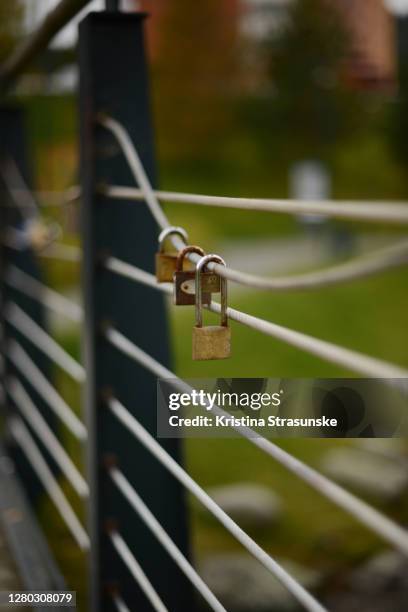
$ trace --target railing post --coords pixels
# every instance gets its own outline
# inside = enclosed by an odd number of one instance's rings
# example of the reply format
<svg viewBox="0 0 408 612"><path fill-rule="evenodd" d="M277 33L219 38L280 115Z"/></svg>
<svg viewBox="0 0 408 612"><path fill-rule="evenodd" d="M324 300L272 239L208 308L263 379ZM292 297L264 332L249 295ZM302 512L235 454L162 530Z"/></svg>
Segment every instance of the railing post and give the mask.
<svg viewBox="0 0 408 612"><path fill-rule="evenodd" d="M120 468L182 551L188 555L188 541L184 495L179 485L144 448L138 445L109 412L103 401L103 394L110 390L152 434L156 434L156 379L149 372L128 359L104 339L101 329L108 320L130 339L165 365L169 366L169 344L164 301L161 293L118 277L103 268L102 259L108 252L151 272L159 231L145 205L131 201L113 202L97 192L98 183L134 184L125 159L115 140L96 120L98 113L103 112L117 119L125 126L137 148L151 180L155 182L154 156L149 106L147 69L143 41L144 14L90 13L82 22L79 29L81 144L82 232L84 254L85 344L85 363L87 371L86 408L89 431L89 474L91 490L90 512L92 612L101 612L114 609L107 593L110 583L117 584L131 610L151 612L151 607L113 549L106 533L106 523L112 520L170 611L193 610L192 591L182 574L114 487L103 464L112 454ZM166 440L163 445L177 460L181 461L178 440Z"/></svg>

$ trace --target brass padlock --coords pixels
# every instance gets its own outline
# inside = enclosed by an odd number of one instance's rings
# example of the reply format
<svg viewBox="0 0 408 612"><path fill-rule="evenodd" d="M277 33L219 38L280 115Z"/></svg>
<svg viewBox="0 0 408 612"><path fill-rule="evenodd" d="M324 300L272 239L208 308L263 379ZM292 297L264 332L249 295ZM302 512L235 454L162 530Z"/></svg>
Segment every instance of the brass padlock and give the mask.
<svg viewBox="0 0 408 612"><path fill-rule="evenodd" d="M195 270L186 270L184 267L186 261L185 256L189 253L196 253L201 256L205 255L204 251L199 246L189 245L179 253L173 278L174 304L177 305L195 305ZM211 302L211 293L205 291L202 295L203 303L207 305ZM191 282L193 282L194 291L191 291Z"/></svg>
<svg viewBox="0 0 408 612"><path fill-rule="evenodd" d="M198 263L196 267L196 324L193 329L192 344L192 356L193 360L205 360L224 359L230 357L231 353L231 330L228 325L227 306L227 282L225 278L221 278L221 325L203 326L202 305L202 289L201 278L203 268L211 261L224 265L226 265L223 259L216 255L206 255Z"/></svg>
<svg viewBox="0 0 408 612"><path fill-rule="evenodd" d="M156 253L155 260L156 278L159 283L166 282L172 282L174 273L176 269L176 265L178 256L178 252L175 251L165 252L164 247L165 240L172 235L177 235L181 237L184 242L188 243L188 237L186 231L180 227L168 227L161 232L158 239L159 245L159 251Z"/></svg>

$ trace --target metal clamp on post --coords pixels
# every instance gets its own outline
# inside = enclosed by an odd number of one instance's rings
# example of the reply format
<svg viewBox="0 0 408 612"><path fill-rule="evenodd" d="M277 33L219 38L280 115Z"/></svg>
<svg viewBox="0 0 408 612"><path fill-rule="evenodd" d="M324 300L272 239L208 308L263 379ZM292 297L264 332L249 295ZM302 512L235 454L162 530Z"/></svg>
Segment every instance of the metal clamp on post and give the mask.
<svg viewBox="0 0 408 612"><path fill-rule="evenodd" d="M163 230L158 237L159 249L155 257L156 278L159 283L166 282L172 282L174 273L176 269L178 254L176 251L168 252L164 252L164 244L167 238L168 238L172 235L178 235L187 245L188 239L187 231L180 227L168 227Z"/></svg>
<svg viewBox="0 0 408 612"><path fill-rule="evenodd" d="M230 357L231 353L231 330L228 325L227 306L227 282L225 278L222 278L220 283L221 293L221 324L213 326L203 326L203 320L202 309L203 301L202 278L203 270L209 262L214 262L226 266L225 261L217 255L205 255L198 263L196 267L195 285L196 301L195 309L196 317L196 324L193 329L192 346L192 356L193 360L203 360L224 359Z"/></svg>

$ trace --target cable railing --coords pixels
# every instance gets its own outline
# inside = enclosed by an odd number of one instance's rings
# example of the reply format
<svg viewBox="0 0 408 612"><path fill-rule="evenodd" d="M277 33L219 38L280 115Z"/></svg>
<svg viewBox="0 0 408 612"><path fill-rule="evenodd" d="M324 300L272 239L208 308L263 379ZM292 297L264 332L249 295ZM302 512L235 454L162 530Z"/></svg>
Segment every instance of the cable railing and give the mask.
<svg viewBox="0 0 408 612"><path fill-rule="evenodd" d="M345 201L337 200L307 200L259 198L230 197L157 190L153 190L154 197L163 203L185 204L201 206L239 209L260 212L269 212L292 215L313 214L346 220L393 224L408 224L408 203L395 201L369 201L365 202L349 200ZM109 185L100 185L101 193L112 199L145 201L146 197L144 188ZM113 130L112 120L103 119L103 124ZM120 141L123 147L127 147L129 143L120 136ZM115 135L119 136L119 132L115 130Z"/></svg>
<svg viewBox="0 0 408 612"><path fill-rule="evenodd" d="M42 283L28 274L19 269L18 267L11 265L8 269L5 278L8 285L20 291L31 298L37 300L47 308L53 311L57 314L66 317L76 323L80 323L83 318L83 309L79 305L52 289L46 286Z"/></svg>
<svg viewBox="0 0 408 612"><path fill-rule="evenodd" d="M389 379L390 384L397 386L406 391L407 385L405 380L408 376L408 370L386 362L302 333L248 314L229 307L227 311L229 318L235 321L267 335L333 363L369 377ZM170 295L173 293L170 285L158 284L154 276L110 255L105 262L106 268L118 274ZM203 305L209 310L218 314L221 309L220 304L213 302L209 305Z"/></svg>
<svg viewBox="0 0 408 612"><path fill-rule="evenodd" d="M12 417L9 421L9 428L14 438L23 452L26 456L34 471L42 483L50 498L54 503L66 525L79 546L84 551L88 550L90 545L89 538L53 474L29 431L22 421L17 417Z"/></svg>
<svg viewBox="0 0 408 612"><path fill-rule="evenodd" d="M80 497L87 498L89 494L89 486L72 461L56 436L38 409L35 405L19 380L13 377L7 385L7 391L13 401L37 435L54 459L67 479Z"/></svg>
<svg viewBox="0 0 408 612"><path fill-rule="evenodd" d="M83 312L81 308L36 278L36 266L32 266L37 245L48 247L49 238L45 239L46 228L41 220L39 207L23 178L14 159L10 157L3 168L2 177L10 199L5 202L17 223L18 218L25 220L23 224L9 229L9 239L5 245L18 252L18 265L12 264L13 257L10 253L3 278L5 284L2 288L2 313L6 342L2 347L5 352L5 395L3 399L8 405L8 429L15 442L80 549L87 552L90 545L89 537L68 500L59 482L61 476L67 481L82 502L89 499L89 485L61 441L58 431L58 422L63 423L69 432L79 441L84 441L87 436L86 428L72 409L52 384L48 368L44 369L45 359L62 369L76 382L80 383L84 381L85 370L48 332L43 322L39 325L35 319L41 309L48 309L77 323L81 323ZM58 420L54 422L43 410L43 406L47 407ZM58 471L53 471L48 464L49 457ZM29 298L29 304L20 303L20 298ZM38 359L33 349L40 352L42 359ZM28 266L30 274L18 266ZM21 337L22 344L15 339Z"/></svg>
<svg viewBox="0 0 408 612"><path fill-rule="evenodd" d="M66 351L45 331L22 310L17 304L11 302L5 306L5 320L9 323L20 333L24 335L33 345L47 356L52 358L55 363L73 379L79 383L83 383L85 379L85 371L82 365L80 364Z"/></svg>
<svg viewBox="0 0 408 612"><path fill-rule="evenodd" d="M78 440L86 440L87 436L87 431L85 426L75 413L53 386L18 342L12 339L9 343L7 356L20 373L37 393L40 395L50 408L58 417Z"/></svg>
<svg viewBox="0 0 408 612"><path fill-rule="evenodd" d="M119 594L115 592L111 596L116 609L119 612L130 612L130 610L125 603L123 599Z"/></svg>
<svg viewBox="0 0 408 612"><path fill-rule="evenodd" d="M140 430L137 422L115 397L108 401L110 408L115 415L137 438L141 442L147 446L146 435L149 442L148 447L150 452L156 456L160 456L161 460L171 472L217 519L252 555L282 583L307 610L320 611L325 610L288 572L271 557L244 531L222 509L198 484L195 480L190 477L160 446L144 429L145 436L140 435Z"/></svg>
<svg viewBox="0 0 408 612"><path fill-rule="evenodd" d="M207 265L207 269L215 271L219 275L227 279L250 287L273 290L300 289L307 287L317 287L362 277L381 270L390 266L389 254L392 261L395 254L401 263L406 263L406 249L408 243L404 242L396 246L390 251L380 253L370 259L350 263L331 270L317 272L295 278L267 279L249 274L211 262ZM408 223L408 204L395 205L391 203L378 204L374 203L360 204L351 203L338 205L334 200L328 203L314 202L281 200L273 202L262 201L264 206L268 206L268 210L275 212L285 212L289 214L326 214L330 216L343 216L352 219ZM124 127L116 120L106 116L99 116L99 122L113 133L120 145L144 200L160 228L165 229L172 226L162 210L158 197L149 180L138 153ZM185 194L185 200L193 203L214 202L223 203L232 207L238 208L246 203L246 208L258 209L260 200L252 199L244 200L237 198L212 198L212 196L197 196ZM178 235L174 234L168 237L178 252L186 245ZM118 193L103 185L100 189L107 196L116 197ZM185 256L196 265L200 257L195 253L189 253ZM126 194L133 199L132 192Z"/></svg>
<svg viewBox="0 0 408 612"><path fill-rule="evenodd" d="M351 514L386 540L403 553L408 555L408 532L335 483L281 449L277 445L263 437L247 426L233 425L233 429L261 450L276 460L323 495ZM118 349L144 367L151 370L157 377L172 381L172 385L176 386L181 392L191 392L191 387L176 377L176 375L132 343L117 330L109 329L105 331L107 339ZM115 413L117 417L119 412L122 416L127 415L126 424L134 423L134 417L122 406L115 404L116 408ZM214 405L213 411L222 416L229 415L226 411ZM152 444L149 445L150 451L156 443L152 438ZM110 400L111 410L113 400ZM136 429L140 432L140 426ZM201 407L205 409L205 405Z"/></svg>
<svg viewBox="0 0 408 612"><path fill-rule="evenodd" d="M178 478L263 565L269 569L308 610L324 610L325 608L247 535L158 444L117 399L109 399L110 410L144 445ZM240 426L239 432L251 442L355 517L402 552L408 555L408 533L391 520L264 438L255 438ZM404 378L408 375L403 369L282 327L230 308L227 315L232 319L290 343L346 367L371 376ZM112 466L108 471L114 484L158 539L160 543L191 581L213 610L225 609L205 584L181 551L177 547L120 470ZM81 497L88 497L88 486L67 455L18 380L12 378L6 390L27 421L51 453L68 480ZM10 427L16 441L20 444L80 547L86 549L90 542L22 421L12 420ZM80 383L84 380L84 370L15 304L10 303L6 310L6 320ZM42 395L76 435L83 438L85 431L79 421L72 420L72 412L16 341L10 344L9 357L16 367ZM54 311L78 322L82 321L83 316L81 307L73 303L13 265L6 278L9 285ZM166 608L123 538L115 529L108 534L114 548L154 608L160 610ZM150 356L113 328L106 328L106 337L114 346L161 378L174 377L173 373ZM168 294L172 292L171 285L159 285L153 275L110 255L104 262L106 268L114 273ZM406 244L389 248L391 261L405 261ZM128 609L120 596L114 595L113 599L118 609ZM208 308L217 314L220 310L220 305L212 302Z"/></svg>
<svg viewBox="0 0 408 612"><path fill-rule="evenodd" d="M241 427L238 431L254 444L359 521L401 552L408 555L408 532L372 507L263 437L256 437L250 429ZM226 311L231 319L278 338L337 364L365 375L388 379L391 384L396 385L406 393L408 371L399 367L280 326L230 308ZM395 261L406 265L406 244L402 242L366 259L341 266L335 271L311 273L311 286L319 286L353 278L392 267ZM110 398L109 403L111 409L127 428L156 455L191 492L196 492L197 485L159 445L117 398ZM104 118L103 123L112 130L120 143L150 210L161 228L171 226L162 211L139 158L126 132L119 125ZM137 346L116 329L109 327L105 331L106 338L119 350L145 368L150 369L157 378L174 379L174 374L150 355ZM110 254L105 260L105 267L114 273L167 294L172 294L172 285L158 284L154 276L145 271ZM287 582L274 566L275 574L303 605L307 609L320 604L315 601L305 601L291 582ZM248 284L264 281L269 289L275 279L257 279L247 274ZM221 310L220 305L212 302L207 308L217 313ZM215 264L213 270L223 269L223 276L228 278L231 271ZM175 234L173 241L175 248L180 251L182 242ZM239 283L246 279L241 272L232 271ZM288 283L285 288L298 288L302 281L297 278L292 285ZM262 562L262 556L257 549L256 558ZM178 381L184 392L189 387ZM191 258L195 264L199 258L193 254ZM306 287L310 275L301 275L306 278ZM210 499L208 509L212 507ZM358 215L363 214L359 208ZM397 213L402 213L403 207Z"/></svg>
<svg viewBox="0 0 408 612"><path fill-rule="evenodd" d="M157 592L146 575L139 563L121 535L114 529L112 529L109 534L110 541L125 565L137 583L156 612L170 612L164 604Z"/></svg>
<svg viewBox="0 0 408 612"><path fill-rule="evenodd" d="M187 584L216 612L226 611L222 599L214 593L191 562L185 524L187 513L182 492L187 491L202 504L243 548L275 577L304 609L314 612L325 612L325 606L229 515L185 469L180 456L180 441L156 441L152 418L156 379L171 379L174 388L188 392L192 388L176 376L169 364L163 298L173 293L172 283L158 283L149 267L158 229L172 228L161 203L269 212L273 214L317 214L344 220L395 225L408 224L408 203L396 202L316 201L226 197L155 190L153 185L149 143L144 59L141 44L141 20L118 15L111 21L106 13L87 17L80 27L81 116L82 134L81 185L62 193L61 204L81 198L83 217L83 249L60 241L58 234L34 253L33 235L28 225L7 227L11 234L1 236L13 253L7 251L2 292L5 371L1 384L7 399L8 430L81 550L89 551L93 593L92 612L100 612L108 596L118 611L194 609L193 598L185 609L177 603ZM395 521L248 426L231 425L238 435L401 553L408 556L408 531ZM296 275L265 278L212 262L206 267L220 277L248 288L276 291L314 290L372 276L408 264L408 240L403 240L337 265ZM408 393L408 369L232 308L225 313L233 322L360 375L378 378ZM88 3L84 0L63 0L0 70L0 84L7 89L68 19ZM25 257L57 260L84 265L84 308L46 285L42 277L24 266ZM17 158L7 155L0 171L8 193L4 206L18 211L21 218L41 218L37 198L22 178ZM79 325L84 336L85 366L74 359L26 304L50 311ZM85 389L86 426L67 400L52 376L54 365ZM87 448L89 469L86 479L64 446L60 425ZM88 505L89 531L85 529L65 495L60 478ZM158 568L146 567L145 533L155 541ZM114 136L127 166L117 156L110 167L112 150L100 144L109 143ZM123 63L123 49L138 65L136 80ZM127 206L125 213L108 204L109 199L146 203ZM184 240L175 234L168 238L178 254L186 246ZM222 305L212 300L203 307L219 316ZM170 592L160 579L160 571L171 571ZM106 589L113 564L121 579ZM123 116L121 99L139 112ZM122 186L121 181L130 169L135 186ZM195 267L202 257L192 251L185 256ZM153 320L152 330L146 330L146 312ZM118 10L116 0L107 1L108 9ZM229 414L218 406L212 407L217 415ZM134 408L135 388L142 399ZM110 113L101 114L100 98ZM111 40L109 58L105 53L107 39ZM44 369L38 354L52 366ZM146 475L133 466L143 464ZM50 469L48 457L58 471ZM141 231L134 241L135 227Z"/></svg>
<svg viewBox="0 0 408 612"><path fill-rule="evenodd" d="M192 565L175 544L171 538L163 528L121 471L115 467L111 467L109 470L110 475L117 488L127 500L137 514L144 522L163 547L183 572L210 607L214 612L225 612L225 609L199 575Z"/></svg>
<svg viewBox="0 0 408 612"><path fill-rule="evenodd" d="M396 267L408 265L408 244L405 240L401 242L378 250L344 263L332 266L325 269L294 275L282 276L267 278L257 276L228 268L228 279L249 287L278 292L312 290L328 286L336 285L362 279ZM110 264L114 258L109 259Z"/></svg>

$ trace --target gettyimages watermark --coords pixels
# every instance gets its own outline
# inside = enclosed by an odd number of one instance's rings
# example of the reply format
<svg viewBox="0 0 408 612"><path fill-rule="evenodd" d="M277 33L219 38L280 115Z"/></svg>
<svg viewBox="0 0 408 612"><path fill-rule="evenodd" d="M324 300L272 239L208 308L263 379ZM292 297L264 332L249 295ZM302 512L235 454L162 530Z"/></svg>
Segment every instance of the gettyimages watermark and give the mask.
<svg viewBox="0 0 408 612"><path fill-rule="evenodd" d="M240 428L246 428L246 436L273 438L302 437L334 438L383 437L402 437L407 435L408 395L408 381L403 379L315 379L229 378L180 380L175 378L158 380L157 397L157 436L164 438L201 437L241 437Z"/></svg>

